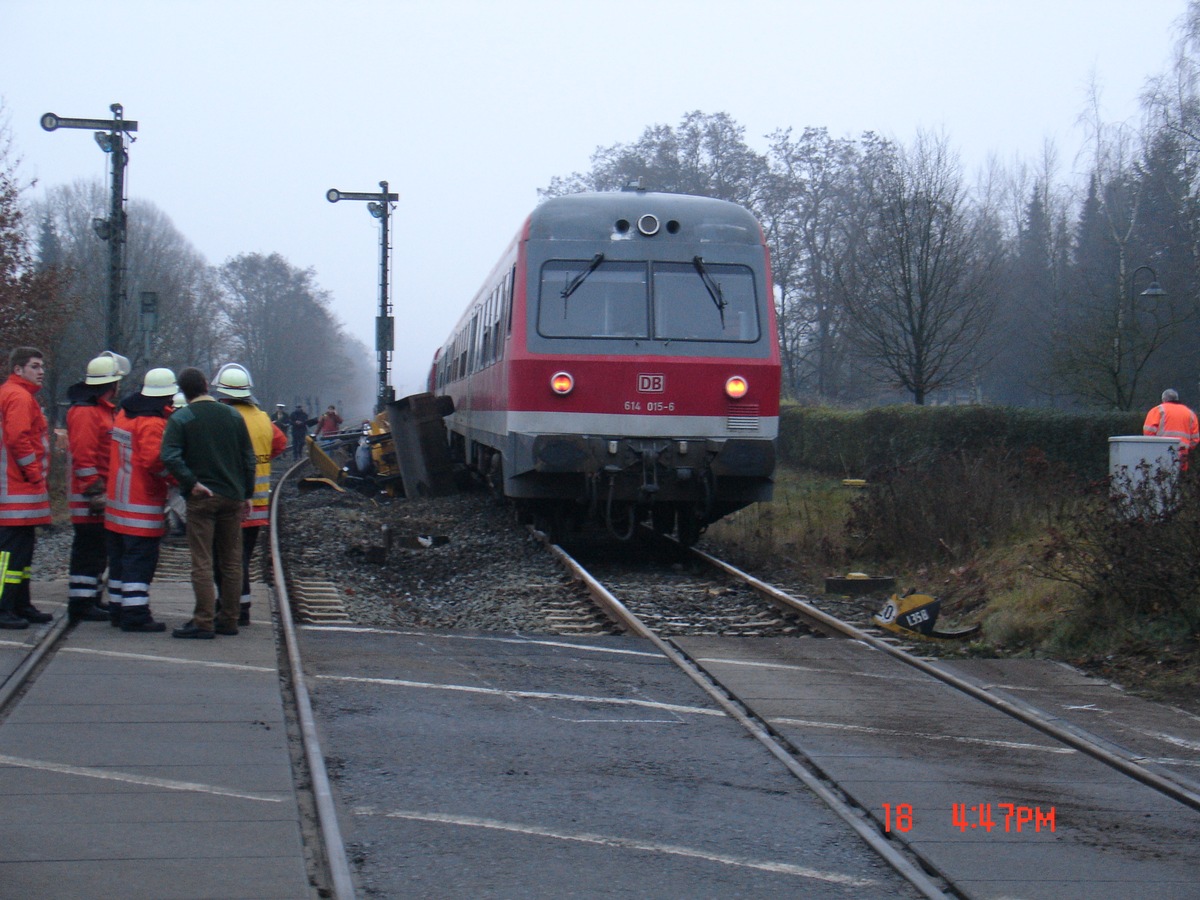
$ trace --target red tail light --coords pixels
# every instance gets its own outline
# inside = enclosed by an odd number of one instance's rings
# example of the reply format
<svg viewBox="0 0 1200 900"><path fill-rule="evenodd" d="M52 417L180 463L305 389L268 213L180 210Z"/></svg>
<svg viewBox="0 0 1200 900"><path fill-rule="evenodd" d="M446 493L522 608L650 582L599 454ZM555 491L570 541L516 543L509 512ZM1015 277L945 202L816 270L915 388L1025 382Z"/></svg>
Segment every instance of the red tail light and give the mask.
<svg viewBox="0 0 1200 900"><path fill-rule="evenodd" d="M574 384L574 379L569 373L560 371L556 373L551 377L550 384L551 390L558 395L564 396L568 394L573 390Z"/></svg>

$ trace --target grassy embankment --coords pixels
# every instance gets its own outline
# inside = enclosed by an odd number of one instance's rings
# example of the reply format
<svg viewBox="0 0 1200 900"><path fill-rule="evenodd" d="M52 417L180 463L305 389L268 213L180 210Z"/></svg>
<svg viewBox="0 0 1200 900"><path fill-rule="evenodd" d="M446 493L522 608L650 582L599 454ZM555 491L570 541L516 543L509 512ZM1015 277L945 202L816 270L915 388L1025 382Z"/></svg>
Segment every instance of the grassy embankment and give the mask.
<svg viewBox="0 0 1200 900"><path fill-rule="evenodd" d="M948 455L932 464L886 474L863 490L847 487L837 478L785 468L778 474L775 501L750 507L709 528L706 537L745 563L809 585L819 594L826 576L856 571L897 576L897 590L930 594L942 600L941 628L980 623L982 634L971 642L939 644L945 652L971 655L1040 656L1062 659L1130 686L1181 702L1193 692L1200 668L1200 488L1185 488L1176 513L1113 520L1104 484L1084 484L1050 468L1041 460L996 453Z"/></svg>

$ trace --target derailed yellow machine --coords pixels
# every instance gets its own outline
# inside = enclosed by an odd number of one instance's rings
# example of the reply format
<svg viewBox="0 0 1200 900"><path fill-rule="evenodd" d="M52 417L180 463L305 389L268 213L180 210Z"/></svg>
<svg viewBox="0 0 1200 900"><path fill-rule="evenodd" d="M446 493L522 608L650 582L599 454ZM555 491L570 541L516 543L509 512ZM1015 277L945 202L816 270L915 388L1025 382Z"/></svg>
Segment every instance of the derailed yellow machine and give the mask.
<svg viewBox="0 0 1200 900"><path fill-rule="evenodd" d="M342 490L348 488L411 497L443 496L455 491L455 479L449 454L443 417L453 413L453 402L448 398L435 398L432 394L423 393L388 402L386 409L359 430L339 433L316 440L308 437L308 458L322 475L303 480L311 485L325 483Z"/></svg>
<svg viewBox="0 0 1200 900"><path fill-rule="evenodd" d="M377 491L392 496L402 492L402 478L387 413L377 415L360 430L339 433L319 442L311 436L307 438L308 459L321 474L302 480L310 486L321 483L343 490L350 488Z"/></svg>

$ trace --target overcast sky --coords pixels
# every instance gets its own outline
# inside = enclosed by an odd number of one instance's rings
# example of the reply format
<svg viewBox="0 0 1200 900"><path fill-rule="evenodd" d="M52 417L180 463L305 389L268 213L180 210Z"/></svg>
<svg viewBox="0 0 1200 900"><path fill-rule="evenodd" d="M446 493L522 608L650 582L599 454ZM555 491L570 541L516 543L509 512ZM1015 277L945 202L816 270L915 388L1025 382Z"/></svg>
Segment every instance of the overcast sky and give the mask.
<svg viewBox="0 0 1200 900"><path fill-rule="evenodd" d="M677 125L686 111L726 112L743 126L750 146L765 152L765 135L779 128L827 127L838 138L873 130L907 143L919 128L945 131L970 173L989 157L1036 162L1046 139L1053 139L1068 170L1084 138L1077 123L1093 80L1100 87L1105 121L1137 123L1137 96L1147 78L1166 71L1186 0L535 0L0 0L0 86L25 176L39 178L39 189L84 179L106 180L110 161L85 131L44 132L37 123L45 111L76 118L107 118L115 101L140 125L128 168L128 196L153 202L213 265L244 252L280 253L295 266L314 269L340 320L373 351L378 298L379 227L361 202L327 203L326 190L374 191L382 179L401 197L394 212L392 291L398 328L393 380L399 397L421 389L430 358L551 177L587 170L595 148L635 140L649 124Z"/></svg>

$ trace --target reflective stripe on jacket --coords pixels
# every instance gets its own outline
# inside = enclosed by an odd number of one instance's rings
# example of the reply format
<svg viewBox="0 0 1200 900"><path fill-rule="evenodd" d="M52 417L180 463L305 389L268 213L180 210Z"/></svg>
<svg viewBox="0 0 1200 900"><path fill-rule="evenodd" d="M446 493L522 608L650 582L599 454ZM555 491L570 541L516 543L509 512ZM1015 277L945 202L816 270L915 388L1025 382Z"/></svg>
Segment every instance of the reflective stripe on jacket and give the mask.
<svg viewBox="0 0 1200 900"><path fill-rule="evenodd" d="M103 511L97 514L90 512L88 498L83 491L108 475L110 460L112 433L116 411L114 406L107 398L98 398L95 403L80 403L71 406L67 413L69 486L68 502L72 524L103 524L105 520Z"/></svg>
<svg viewBox="0 0 1200 900"><path fill-rule="evenodd" d="M166 532L165 503L171 479L159 456L166 419L160 416L129 416L122 409L117 415L112 433L105 524L107 530L130 535L149 537L160 536Z"/></svg>
<svg viewBox="0 0 1200 900"><path fill-rule="evenodd" d="M271 460L283 452L287 445L286 435L272 422L266 413L253 404L235 401L229 404L244 418L255 456L255 488L252 500L252 509L242 522L242 527L260 527L270 524L270 488Z"/></svg>
<svg viewBox="0 0 1200 900"><path fill-rule="evenodd" d="M47 486L48 430L46 419L34 396L41 387L13 373L0 388L0 526L29 526L51 523L50 501Z"/></svg>
<svg viewBox="0 0 1200 900"><path fill-rule="evenodd" d="M1143 432L1146 436L1175 437L1186 451L1200 443L1200 424L1195 413L1184 404L1175 402L1165 402L1149 410L1144 423Z"/></svg>

